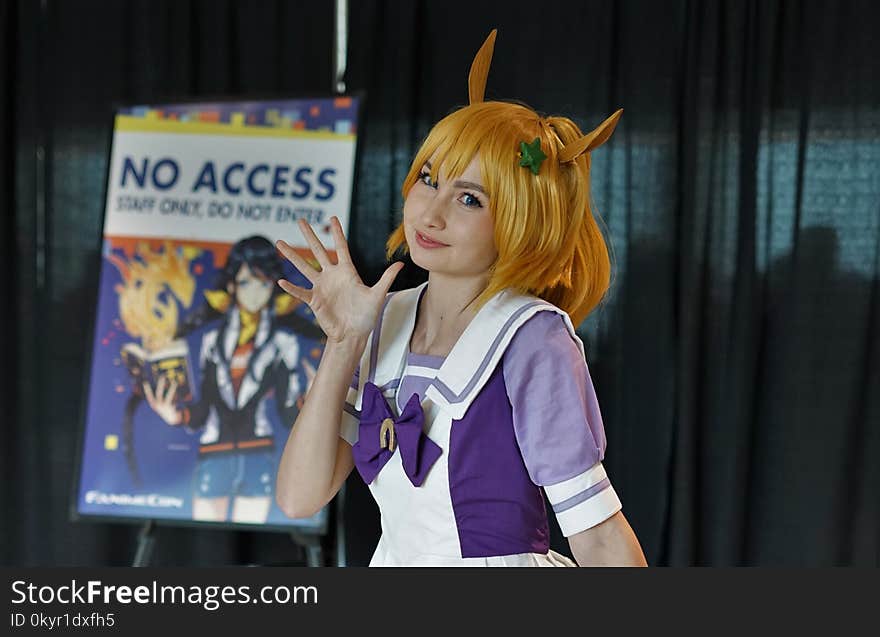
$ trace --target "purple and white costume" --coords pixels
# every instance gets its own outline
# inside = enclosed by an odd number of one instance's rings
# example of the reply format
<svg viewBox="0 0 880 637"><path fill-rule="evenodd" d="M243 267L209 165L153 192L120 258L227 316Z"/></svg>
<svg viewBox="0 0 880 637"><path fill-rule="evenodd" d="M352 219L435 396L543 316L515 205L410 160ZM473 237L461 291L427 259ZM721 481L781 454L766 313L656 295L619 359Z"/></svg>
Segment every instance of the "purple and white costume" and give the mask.
<svg viewBox="0 0 880 637"><path fill-rule="evenodd" d="M549 530L541 488L545 491L565 537L599 524L622 508L601 464L605 449L604 427L580 341L565 311L539 298L503 291L482 307L446 358L410 354L409 344L421 296L427 284L418 287L389 294L365 351L345 404L340 435L351 445L355 463L380 508L382 535L369 566L492 566L576 566L571 560L549 549ZM379 444L392 422L396 440L391 451Z"/></svg>

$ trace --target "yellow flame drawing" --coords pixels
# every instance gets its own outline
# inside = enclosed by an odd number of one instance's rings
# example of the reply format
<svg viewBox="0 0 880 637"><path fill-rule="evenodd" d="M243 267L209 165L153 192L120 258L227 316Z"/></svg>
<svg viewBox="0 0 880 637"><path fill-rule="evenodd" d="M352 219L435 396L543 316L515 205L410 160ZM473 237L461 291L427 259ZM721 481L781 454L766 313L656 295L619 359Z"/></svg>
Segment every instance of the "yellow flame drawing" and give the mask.
<svg viewBox="0 0 880 637"><path fill-rule="evenodd" d="M196 283L190 272L190 263L201 253L201 249L189 246L173 247L171 243L166 241L162 250L153 250L147 242L139 243L136 248L136 257L127 261L113 253L109 259L121 273L124 284L117 285L115 289L118 294L120 317L128 333L135 338L140 338L142 347L148 351L156 351L166 346L173 340L178 324L178 310L176 302L166 292L170 292L185 309L192 304Z"/></svg>

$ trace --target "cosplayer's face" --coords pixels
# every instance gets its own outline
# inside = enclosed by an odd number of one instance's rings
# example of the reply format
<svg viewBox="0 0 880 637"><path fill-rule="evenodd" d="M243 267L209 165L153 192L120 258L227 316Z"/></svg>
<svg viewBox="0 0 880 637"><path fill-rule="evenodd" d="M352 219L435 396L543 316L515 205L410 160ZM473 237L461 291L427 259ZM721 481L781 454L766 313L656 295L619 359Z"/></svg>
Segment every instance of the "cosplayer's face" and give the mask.
<svg viewBox="0 0 880 637"><path fill-rule="evenodd" d="M413 263L428 271L460 276L484 275L496 260L497 252L494 243L494 226L488 198L483 185L478 156L474 158L460 177L450 181L441 169L436 183L432 183L430 173L432 158L422 168L420 176L407 195L404 206L404 231Z"/></svg>
<svg viewBox="0 0 880 637"><path fill-rule="evenodd" d="M247 312L256 313L262 310L269 301L273 290L273 282L262 276L257 272L250 269L247 264L242 264L235 278L235 288L234 295L239 306Z"/></svg>

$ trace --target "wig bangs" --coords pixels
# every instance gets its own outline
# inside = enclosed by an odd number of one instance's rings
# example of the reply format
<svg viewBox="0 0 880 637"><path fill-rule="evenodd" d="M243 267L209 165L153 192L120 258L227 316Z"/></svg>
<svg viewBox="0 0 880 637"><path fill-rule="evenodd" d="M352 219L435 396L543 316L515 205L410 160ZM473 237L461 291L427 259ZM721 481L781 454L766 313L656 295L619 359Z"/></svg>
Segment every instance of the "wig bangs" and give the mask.
<svg viewBox="0 0 880 637"><path fill-rule="evenodd" d="M486 126L472 116L477 107L470 106L459 109L438 122L432 129L414 159L403 185L402 192L404 199L408 194L409 190L416 182L424 166L434 158L430 171L432 182L438 180L441 169L448 180L460 177L480 150L481 140L486 139L489 132Z"/></svg>
<svg viewBox="0 0 880 637"><path fill-rule="evenodd" d="M481 305L498 292L507 288L540 296L566 310L577 325L599 302L608 288L610 267L606 245L593 213L589 190L589 154L562 165L558 156L563 146L582 135L579 129L570 119L558 117L543 118L530 108L517 103L490 101L469 105L450 114L434 126L413 161L402 188L404 200L428 162L432 181L438 181L441 170L445 180L454 180L461 176L475 157L479 157L482 182L489 198L489 209L493 217L498 258L491 269L489 283L476 304ZM521 143L530 144L537 138L546 157L536 173L520 163ZM386 252L389 259L399 250L408 252L403 223L388 238Z"/></svg>

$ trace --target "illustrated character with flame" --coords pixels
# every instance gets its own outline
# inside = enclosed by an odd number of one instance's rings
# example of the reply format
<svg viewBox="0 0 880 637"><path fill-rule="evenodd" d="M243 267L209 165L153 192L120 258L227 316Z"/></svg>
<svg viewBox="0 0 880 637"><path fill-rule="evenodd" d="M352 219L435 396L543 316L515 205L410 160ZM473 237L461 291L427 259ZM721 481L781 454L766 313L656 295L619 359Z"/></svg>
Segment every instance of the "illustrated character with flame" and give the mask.
<svg viewBox="0 0 880 637"><path fill-rule="evenodd" d="M279 421L290 427L297 417L303 396L302 379L309 385L315 370L301 354L300 341L294 333L323 341L323 334L313 323L293 313L299 302L282 292L275 283L282 275L282 262L270 241L261 236L250 236L234 244L214 290L205 292L207 303L184 321L175 335L181 337L216 322L202 337L199 360L200 388L197 401L180 406L177 382L160 376L155 388L144 383L144 394L151 408L169 425L185 427L188 431L200 432L199 456L194 476L193 520L265 523L272 504L276 455L273 428L268 411L269 398L273 396Z"/></svg>
<svg viewBox="0 0 880 637"><path fill-rule="evenodd" d="M202 253L202 248L187 245L175 246L168 240L159 248L147 241L140 241L133 246L133 254L126 255L111 250L106 257L118 270L121 280L114 288L119 300L119 318L124 325L126 334L136 340L124 343L120 351L120 361L127 367L133 382L132 391L126 402L121 426L122 448L132 482L138 489L144 486L135 448L135 415L145 396L143 388L146 383L154 387L160 377L167 377L177 385L177 401L186 402L192 399L190 383L187 346L184 340L174 338L178 330L180 310L189 308L192 304L196 288L196 281L191 271L192 261Z"/></svg>

